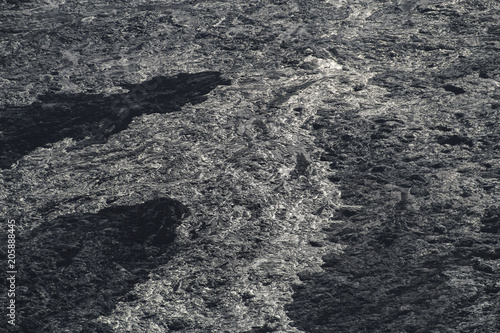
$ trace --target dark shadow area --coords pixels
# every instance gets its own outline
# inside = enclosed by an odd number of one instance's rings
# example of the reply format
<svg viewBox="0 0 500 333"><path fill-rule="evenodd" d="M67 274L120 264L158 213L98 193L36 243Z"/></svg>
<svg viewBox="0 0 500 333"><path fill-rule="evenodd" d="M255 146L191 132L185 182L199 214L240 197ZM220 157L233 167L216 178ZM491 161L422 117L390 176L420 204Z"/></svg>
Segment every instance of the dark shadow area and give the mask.
<svg viewBox="0 0 500 333"><path fill-rule="evenodd" d="M449 84L445 85L443 87L444 90L449 91L455 94L456 95L462 94L466 92L463 88L459 87Z"/></svg>
<svg viewBox="0 0 500 333"><path fill-rule="evenodd" d="M286 306L287 314L297 328L308 333L341 332L368 332L372 333L393 332L419 333L424 332L493 332L500 329L500 323L493 307L480 307L483 303L496 304L500 290L497 283L499 274L492 261L499 258L498 237L492 237L487 234L491 232L490 226L496 223L496 211L487 215L483 222L488 229L483 231L482 237L451 239L435 228L421 233L413 230L404 230L392 221L391 226L377 228L366 234L361 226L355 227L360 222L353 220L345 225L334 225L328 232L331 241L348 246L344 253L331 253L324 256L323 273L302 272L298 275L302 283L294 286L293 302ZM451 250L438 253L427 253L429 245L423 241L445 242L444 238L453 243ZM403 213L395 218L408 225L419 217ZM474 287L469 286L469 276L474 276ZM478 318L488 318L480 322L474 322Z"/></svg>
<svg viewBox="0 0 500 333"><path fill-rule="evenodd" d="M442 145L448 144L453 146L462 145L466 145L470 147L474 146L474 141L470 138L458 135L450 135L446 136L438 136L437 138L437 142Z"/></svg>
<svg viewBox="0 0 500 333"><path fill-rule="evenodd" d="M446 284L446 278L441 274L445 267L430 267L424 262L407 261L410 256L405 251L416 252L416 246L408 246L403 249L393 248L401 246L400 237L407 241L412 238L390 230L381 231L369 237L361 234L361 230L342 229L334 232L342 239L341 243L350 243L351 247L343 254L329 254L324 257L324 273L304 273L298 274L303 284L294 286L293 302L286 307L288 315L294 322L296 327L308 333L339 332L429 332L451 306L446 300L439 297L450 293L450 289Z"/></svg>
<svg viewBox="0 0 500 333"><path fill-rule="evenodd" d="M496 234L500 234L500 207L493 207L486 211L485 215L482 219L482 221L481 221L483 225L480 230L480 231L488 233ZM500 247L498 250L499 254L500 252Z"/></svg>
<svg viewBox="0 0 500 333"><path fill-rule="evenodd" d="M167 113L181 110L182 106L188 103L195 104L203 102L207 99L205 95L219 85L229 85L230 81L222 78L219 72L204 72L193 74L179 74L173 77L160 76L136 85L121 85L130 92L111 96L80 94L47 94L39 96L39 101L25 107L9 107L0 110L0 168L8 168L17 160L36 148L68 138L79 140L87 139L89 144L103 142L111 135L126 129L134 117L144 114L159 113Z"/></svg>
<svg viewBox="0 0 500 333"><path fill-rule="evenodd" d="M435 182L435 169L446 170L452 174L457 171L449 166L460 162L461 152L466 152L486 168L479 175L476 170L464 171L478 184L476 190L480 193L492 192L498 177L497 166L490 162L498 156L497 141L490 134L497 123L478 116L474 118L483 129L482 143L476 144L477 139L460 135L444 134L436 138L437 143L453 146L453 153L433 154L429 144L414 137L414 127L409 120L402 121L397 113L368 120L355 111L346 109L341 112L330 110L314 120L313 132L317 145L325 150L321 157L336 174L328 178L340 187L344 208L339 208L332 218L332 224L323 228L327 240L341 246L343 250L329 253L323 257L322 272L302 272L298 274L301 282L294 285L293 301L285 307L293 326L307 333L339 332L344 333L386 333L495 332L500 331L498 312L500 289L498 282L500 277L500 209L497 204L487 208L478 216L476 207L479 196L475 197L462 189L456 193L467 200L459 201L445 193L441 196L431 195L431 191L440 191L440 182ZM451 133L452 124L437 113L430 114L425 127ZM394 185L411 189L404 202L401 189L394 194ZM418 147L419 155L414 155L408 147L409 142ZM467 119L468 115L455 112L456 119ZM457 127L467 133L463 121Z"/></svg>
<svg viewBox="0 0 500 333"><path fill-rule="evenodd" d="M95 214L77 214L65 216L47 222L19 237L17 253L20 259L17 285L19 289L17 296L17 332L113 332L110 328L93 321L100 316L110 314L118 301L133 301L136 297L133 292L134 285L146 281L151 270L168 262L177 250L174 244L176 227L180 224L181 219L188 214L187 208L179 202L171 199L158 199L137 205L106 208Z"/></svg>

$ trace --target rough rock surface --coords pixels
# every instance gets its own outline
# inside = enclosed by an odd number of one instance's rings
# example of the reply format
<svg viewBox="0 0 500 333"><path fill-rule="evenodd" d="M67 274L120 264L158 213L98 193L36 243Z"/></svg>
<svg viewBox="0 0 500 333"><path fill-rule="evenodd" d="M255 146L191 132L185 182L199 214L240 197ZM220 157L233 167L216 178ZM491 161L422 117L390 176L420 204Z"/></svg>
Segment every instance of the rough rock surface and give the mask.
<svg viewBox="0 0 500 333"><path fill-rule="evenodd" d="M500 4L490 0L169 1L32 1L4 1L0 6L0 209L3 219L17 219L17 320L13 332L470 332L500 332L500 24Z"/></svg>

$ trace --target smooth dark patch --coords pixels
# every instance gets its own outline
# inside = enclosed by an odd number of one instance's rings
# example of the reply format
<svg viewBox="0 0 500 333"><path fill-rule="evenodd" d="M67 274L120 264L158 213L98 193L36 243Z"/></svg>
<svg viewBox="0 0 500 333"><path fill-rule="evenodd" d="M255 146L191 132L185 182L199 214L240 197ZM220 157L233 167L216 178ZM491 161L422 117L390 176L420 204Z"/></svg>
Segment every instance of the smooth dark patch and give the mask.
<svg viewBox="0 0 500 333"><path fill-rule="evenodd" d="M459 135L449 135L447 136L438 136L437 138L437 142L442 145L447 144L454 146L459 145L466 145L470 147L474 146L473 145L473 140L470 138Z"/></svg>
<svg viewBox="0 0 500 333"><path fill-rule="evenodd" d="M466 92L463 88L459 87L449 84L445 85L442 87L447 91L453 92L456 95L462 94Z"/></svg>

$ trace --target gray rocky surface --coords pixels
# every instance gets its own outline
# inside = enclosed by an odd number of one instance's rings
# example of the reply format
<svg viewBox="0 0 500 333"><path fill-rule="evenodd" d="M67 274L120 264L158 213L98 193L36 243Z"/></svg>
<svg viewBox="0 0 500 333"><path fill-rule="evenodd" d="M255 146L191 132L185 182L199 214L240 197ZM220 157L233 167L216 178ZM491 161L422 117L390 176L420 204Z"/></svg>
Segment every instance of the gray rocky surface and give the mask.
<svg viewBox="0 0 500 333"><path fill-rule="evenodd" d="M476 332L500 332L500 118L500 4L490 0L462 0L186 1L35 1L4 1L0 6L0 208L3 219L16 218L19 268L16 327L7 327L12 332Z"/></svg>

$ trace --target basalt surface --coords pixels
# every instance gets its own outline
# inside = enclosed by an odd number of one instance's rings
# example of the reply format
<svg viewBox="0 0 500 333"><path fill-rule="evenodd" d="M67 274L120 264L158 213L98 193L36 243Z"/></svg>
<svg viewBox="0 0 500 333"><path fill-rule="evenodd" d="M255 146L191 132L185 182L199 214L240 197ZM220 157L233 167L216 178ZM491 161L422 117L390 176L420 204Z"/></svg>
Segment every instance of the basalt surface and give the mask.
<svg viewBox="0 0 500 333"><path fill-rule="evenodd" d="M500 332L500 60L500 4L487 0L183 1L6 1L0 5L0 206L3 220L15 218L17 242L16 326L2 322L11 332L414 332Z"/></svg>

